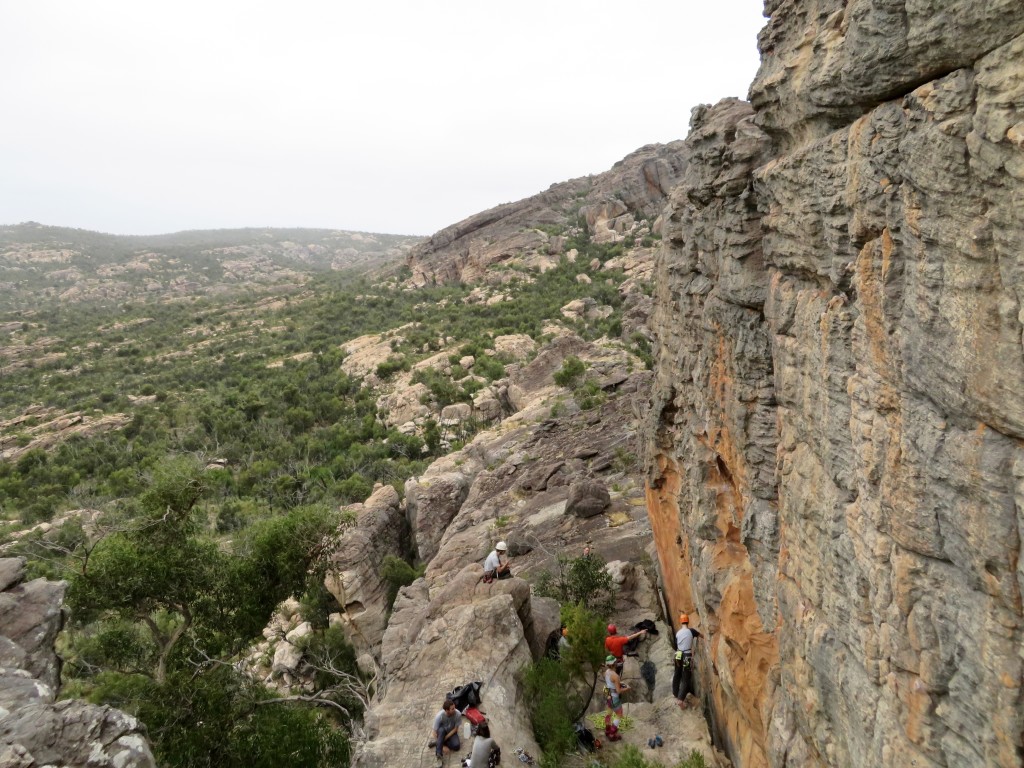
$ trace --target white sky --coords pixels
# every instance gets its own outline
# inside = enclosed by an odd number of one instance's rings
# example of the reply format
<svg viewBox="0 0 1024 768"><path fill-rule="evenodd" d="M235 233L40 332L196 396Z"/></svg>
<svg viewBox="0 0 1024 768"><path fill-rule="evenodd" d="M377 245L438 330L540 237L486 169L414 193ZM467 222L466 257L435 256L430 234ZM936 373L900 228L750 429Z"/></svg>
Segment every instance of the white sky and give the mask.
<svg viewBox="0 0 1024 768"><path fill-rule="evenodd" d="M642 144L685 138L691 107L746 93L757 67L756 34L763 24L761 0L509 0L289 0L164 0L0 0L0 225L30 220L121 234L154 234L181 230L254 226L300 226L425 235L494 205L526 197L562 180L603 171Z"/></svg>

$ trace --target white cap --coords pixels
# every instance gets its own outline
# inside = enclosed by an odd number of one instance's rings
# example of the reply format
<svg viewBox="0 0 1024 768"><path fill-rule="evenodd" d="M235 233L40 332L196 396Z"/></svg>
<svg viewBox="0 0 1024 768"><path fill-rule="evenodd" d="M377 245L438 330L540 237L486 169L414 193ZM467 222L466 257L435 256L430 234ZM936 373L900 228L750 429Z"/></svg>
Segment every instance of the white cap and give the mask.
<svg viewBox="0 0 1024 768"><path fill-rule="evenodd" d="M506 551L508 547L507 546L506 542L502 541L500 541L496 544L495 549L499 551Z"/></svg>

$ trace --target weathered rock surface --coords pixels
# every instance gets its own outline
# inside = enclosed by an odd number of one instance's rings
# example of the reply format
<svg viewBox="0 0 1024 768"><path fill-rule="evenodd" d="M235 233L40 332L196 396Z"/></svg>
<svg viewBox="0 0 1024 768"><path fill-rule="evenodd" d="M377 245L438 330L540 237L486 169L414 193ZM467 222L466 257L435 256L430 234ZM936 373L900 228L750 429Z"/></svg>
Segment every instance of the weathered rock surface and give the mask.
<svg viewBox="0 0 1024 768"><path fill-rule="evenodd" d="M584 216L595 243L618 242L628 233L640 234L651 230L638 220L653 222L658 215L683 166L682 141L663 145L648 145L629 155L605 173L560 183L533 197L487 210L442 230L410 252L407 261L413 272L412 283L417 286L457 282L481 282L500 283L509 276L508 270L494 270L497 265L515 265L539 271L555 266L565 250L564 238L547 234L546 227L566 228L575 224L577 215Z"/></svg>
<svg viewBox="0 0 1024 768"><path fill-rule="evenodd" d="M141 723L119 710L74 700L56 702L60 662L52 646L63 621L61 605L66 584L42 580L24 581L24 561L16 558L0 559L0 766L31 768L56 765L78 768L101 765L128 768L153 768L155 764Z"/></svg>
<svg viewBox="0 0 1024 768"><path fill-rule="evenodd" d="M695 625L711 634L698 666L731 757L741 766L1018 766L1024 753L1023 561L1024 371L1021 246L1024 229L1024 8L1019 4L828 2L768 2L771 20L761 37L762 68L751 90L753 108L732 100L694 113L686 178L672 196L656 271L657 368L648 438L649 506L670 608L696 613Z"/></svg>
<svg viewBox="0 0 1024 768"><path fill-rule="evenodd" d="M359 653L372 651L379 645L387 623L386 584L380 573L380 564L386 555L407 558L411 547L409 527L404 513L400 508L398 493L390 486L381 486L363 503L345 508L356 515L355 524L346 527L341 534L340 543L330 557L325 585L342 608L340 622L346 634Z"/></svg>
<svg viewBox="0 0 1024 768"><path fill-rule="evenodd" d="M509 756L517 745L538 756L517 674L527 664L541 656L547 635L560 624L556 602L532 595L528 579L555 566L555 556L581 554L586 541L607 561L621 587L614 617L625 625L660 616L660 601L649 576L638 565L652 554L642 488L636 480L634 400L646 398L651 376L645 372L631 375L616 385L618 395L598 408L542 419L520 412L493 429L480 433L464 449L438 460L406 488L421 558L429 561L425 577L400 591L380 647L382 695L366 718L367 741L357 748L356 766L411 764L434 759L425 744L430 723L448 689L473 680L483 680L482 698L495 738ZM723 764L712 748L705 721L695 712L681 713L670 703L648 708L630 738L640 746L659 728L671 742L658 757L684 755L696 747L708 756L709 765ZM661 642L651 642L642 654L660 667L654 692L641 683L638 660L630 658L626 671L643 692L636 702L671 697L671 653L664 624ZM604 511L585 519L566 513L573 481L605 490ZM483 559L499 538L508 541L515 578L486 584L481 581Z"/></svg>
<svg viewBox="0 0 1024 768"><path fill-rule="evenodd" d="M603 512L610 503L611 499L607 488L602 482L594 480L584 480L573 483L570 487L569 496L567 500L566 513L583 518L593 517Z"/></svg>

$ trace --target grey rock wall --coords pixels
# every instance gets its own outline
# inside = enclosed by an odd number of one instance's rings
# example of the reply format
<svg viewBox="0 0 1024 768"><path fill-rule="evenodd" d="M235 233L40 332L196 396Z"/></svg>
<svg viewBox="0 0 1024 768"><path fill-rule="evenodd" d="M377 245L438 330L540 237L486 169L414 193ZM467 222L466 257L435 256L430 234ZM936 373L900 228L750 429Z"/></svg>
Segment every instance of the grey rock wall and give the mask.
<svg viewBox="0 0 1024 768"><path fill-rule="evenodd" d="M142 724L129 715L107 706L97 706L74 700L56 701L60 675L60 661L54 650L54 642L63 622L61 605L66 584L40 579L25 581L24 561L19 558L2 558L0 562L0 766L18 768L116 766L120 768L156 768Z"/></svg>
<svg viewBox="0 0 1024 768"><path fill-rule="evenodd" d="M752 109L731 101L696 113L690 138L691 162L670 201L665 245L658 259L655 316L658 365L648 437L649 507L672 609L694 611L712 635L699 664L718 726L737 766L1017 766L1024 762L1022 693L1024 477L1024 4L798 0L767 3L771 19L761 37L762 67L751 90Z"/></svg>

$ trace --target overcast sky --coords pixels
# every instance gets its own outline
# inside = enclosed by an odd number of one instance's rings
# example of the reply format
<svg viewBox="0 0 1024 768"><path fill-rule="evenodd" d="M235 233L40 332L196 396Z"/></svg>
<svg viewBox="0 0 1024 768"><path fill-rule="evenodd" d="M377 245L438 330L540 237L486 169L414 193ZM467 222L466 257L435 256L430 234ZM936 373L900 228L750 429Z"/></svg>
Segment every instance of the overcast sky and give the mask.
<svg viewBox="0 0 1024 768"><path fill-rule="evenodd" d="M484 0L275 0L174 0L0 0L0 224L34 221L121 234L154 234L181 230L254 226L300 226L425 235L494 205L527 197L559 181L602 171L643 144L685 138L691 107L729 96L744 97L757 68L756 35L763 24L761 0L559 0L499 2Z"/></svg>

